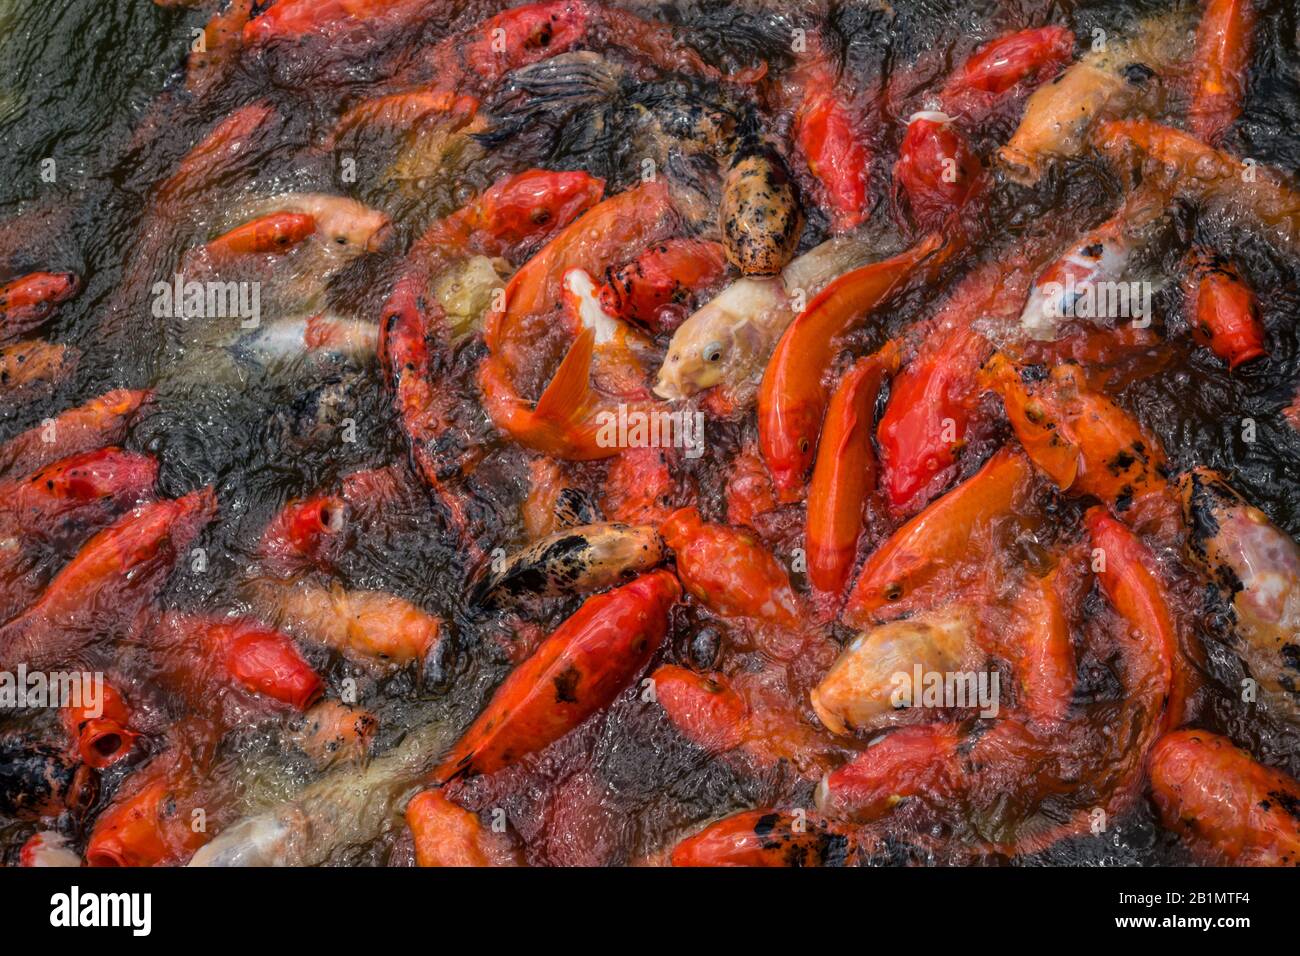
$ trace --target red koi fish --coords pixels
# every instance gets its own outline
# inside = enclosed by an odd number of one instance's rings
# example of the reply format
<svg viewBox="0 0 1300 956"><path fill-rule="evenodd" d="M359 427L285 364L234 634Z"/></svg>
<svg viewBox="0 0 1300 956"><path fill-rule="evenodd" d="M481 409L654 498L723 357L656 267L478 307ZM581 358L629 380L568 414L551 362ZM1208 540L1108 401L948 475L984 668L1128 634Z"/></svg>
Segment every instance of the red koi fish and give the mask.
<svg viewBox="0 0 1300 956"><path fill-rule="evenodd" d="M639 324L655 334L674 331L692 311L697 291L712 286L725 274L727 259L721 243L695 239L676 239L653 246L628 263L607 271L599 293L600 304L611 316Z"/></svg>
<svg viewBox="0 0 1300 956"><path fill-rule="evenodd" d="M849 834L814 814L762 809L742 812L713 823L702 831L678 843L672 850L671 860L673 867L813 867L846 865L852 844Z"/></svg>
<svg viewBox="0 0 1300 956"><path fill-rule="evenodd" d="M182 865L199 848L206 844L218 827L218 804L224 802L218 789L205 779L211 760L215 734L212 726L197 721L179 730L168 748L132 774L97 820L86 847L86 864L95 867ZM201 811L203 826L197 826L197 811Z"/></svg>
<svg viewBox="0 0 1300 956"><path fill-rule="evenodd" d="M932 235L898 256L847 273L823 289L784 332L764 373L758 399L759 445L781 501L788 502L802 498L804 478L812 465L828 398L823 379L832 362L836 340L916 274L923 264L936 264L946 256L940 236Z"/></svg>
<svg viewBox="0 0 1300 956"><path fill-rule="evenodd" d="M979 161L960 132L953 126L952 117L937 111L922 111L910 117L894 170L894 197L896 207L905 207L915 227L925 233L939 229L947 219L965 205L982 185L983 173Z"/></svg>
<svg viewBox="0 0 1300 956"><path fill-rule="evenodd" d="M0 447L0 475L31 472L55 461L97 448L113 445L123 440L136 415L152 396L150 390L115 390L93 399L82 405L64 412L16 436Z"/></svg>
<svg viewBox="0 0 1300 956"><path fill-rule="evenodd" d="M110 625L130 621L148 605L174 565L203 526L216 514L216 500L211 488L176 499L168 499L142 505L90 539L77 555L58 573L31 607L0 629L0 660L9 670L20 661L34 667L67 659L81 650L88 641L101 640Z"/></svg>
<svg viewBox="0 0 1300 956"><path fill-rule="evenodd" d="M1261 764L1224 737L1200 730L1181 730L1163 737L1151 751L1150 774L1153 800L1165 826L1186 836L1201 855L1216 863L1239 866L1294 866L1300 863L1300 820L1295 809L1300 805L1300 783L1283 772Z"/></svg>
<svg viewBox="0 0 1300 956"><path fill-rule="evenodd" d="M1186 286L1186 297L1189 319L1195 339L1227 362L1231 371L1248 362L1267 356L1263 326L1259 316L1258 299L1231 262L1204 249L1193 251Z"/></svg>
<svg viewBox="0 0 1300 956"><path fill-rule="evenodd" d="M831 398L809 490L807 511L806 544L808 577L815 589L837 601L849 580L857 553L858 539L863 529L865 500L876 488L877 465L872 444L873 419L876 400L883 383L898 368L899 348L891 342L874 355L861 359L845 373Z"/></svg>
<svg viewBox="0 0 1300 956"><path fill-rule="evenodd" d="M58 538L73 524L92 524L100 515L109 514L123 506L136 504L150 494L157 476L158 464L152 457L108 447L57 461L22 479L0 482L0 527L11 526L27 537Z"/></svg>
<svg viewBox="0 0 1300 956"><path fill-rule="evenodd" d="M1193 134L1210 145L1218 146L1241 112L1252 51L1256 14L1252 0L1206 0L1197 33L1191 106L1188 115L1188 124Z"/></svg>
<svg viewBox="0 0 1300 956"><path fill-rule="evenodd" d="M81 281L74 272L58 273L36 272L12 280L0 287L0 345L10 342L44 322L52 313L57 305L75 296L81 287Z"/></svg>
<svg viewBox="0 0 1300 956"><path fill-rule="evenodd" d="M347 501L335 494L291 501L272 520L264 533L259 551L265 565L278 572L314 567L329 569L344 544L349 515Z"/></svg>
<svg viewBox="0 0 1300 956"><path fill-rule="evenodd" d="M1188 679L1182 659L1177 629L1166 587L1157 575L1155 557L1131 530L1098 506L1089 509L1085 518L1093 551L1097 578L1110 603L1129 625L1153 650L1154 660L1158 661L1158 671L1148 676L1156 687L1167 688L1161 699L1163 716L1156 722L1163 733L1171 730L1182 722L1188 690ZM1140 688L1129 688L1136 693Z"/></svg>
<svg viewBox="0 0 1300 956"><path fill-rule="evenodd" d="M786 571L752 535L726 526L704 523L696 509L692 507L676 510L660 528L661 536L675 554L679 576L686 591L715 613L727 617L749 617L788 627L797 626L801 619L800 607Z"/></svg>
<svg viewBox="0 0 1300 956"><path fill-rule="evenodd" d="M201 700L223 686L236 686L251 694L285 704L296 710L304 711L322 695L324 682L303 657L290 637L254 621L168 612L152 631L151 640L158 666L195 700Z"/></svg>
<svg viewBox="0 0 1300 956"><path fill-rule="evenodd" d="M1059 25L1018 31L995 39L978 48L948 79L938 97L941 109L951 115L962 115L969 123L978 123L997 106L1053 77L1072 57L1075 38L1069 29Z"/></svg>
<svg viewBox="0 0 1300 956"><path fill-rule="evenodd" d="M618 588L590 598L505 679L481 714L432 775L431 782L442 783L459 774L490 774L548 746L606 707L644 669L668 632L668 614L682 592L674 574L659 569Z"/></svg>
<svg viewBox="0 0 1300 956"><path fill-rule="evenodd" d="M407 805L405 817L414 840L416 862L419 867L478 867L518 865L518 860L503 836L484 827L477 815L455 804L439 788L418 793Z"/></svg>
<svg viewBox="0 0 1300 956"><path fill-rule="evenodd" d="M578 268L594 276L651 243L666 237L677 215L665 183L656 180L615 196L592 208L552 240L512 277L506 288L504 309L489 314L484 336L490 351L481 365L479 379L484 407L496 425L525 447L556 457L573 460L589 460L617 455L619 446L599 442L596 419L599 401L589 382L595 344L595 332L589 325L575 331L574 341L536 404L523 398L514 382L523 370L531 368L536 360L536 336L554 321L549 314L561 300L560 278Z"/></svg>
<svg viewBox="0 0 1300 956"><path fill-rule="evenodd" d="M316 232L317 224L314 217L304 213L281 212L268 214L236 227L209 242L206 247L209 254L215 257L261 254L283 254Z"/></svg>
<svg viewBox="0 0 1300 956"><path fill-rule="evenodd" d="M995 454L980 470L901 527L867 559L848 597L841 618L850 627L865 628L879 609L904 600L930 581L940 569L971 550L973 539L1000 517L1012 513L1014 503L1026 490L1031 471L1028 460L1018 452L1004 449Z"/></svg>

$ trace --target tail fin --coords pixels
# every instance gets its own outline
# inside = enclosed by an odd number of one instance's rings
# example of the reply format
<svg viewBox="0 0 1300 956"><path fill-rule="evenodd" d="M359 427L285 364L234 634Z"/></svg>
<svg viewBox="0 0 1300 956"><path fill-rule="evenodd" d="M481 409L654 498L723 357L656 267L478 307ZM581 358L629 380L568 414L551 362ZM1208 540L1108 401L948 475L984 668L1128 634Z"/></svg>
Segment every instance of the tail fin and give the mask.
<svg viewBox="0 0 1300 956"><path fill-rule="evenodd" d="M592 401L593 395L589 380L594 349L595 331L587 326L578 334L556 372L537 403L534 414L539 419L557 426L575 425L583 419Z"/></svg>

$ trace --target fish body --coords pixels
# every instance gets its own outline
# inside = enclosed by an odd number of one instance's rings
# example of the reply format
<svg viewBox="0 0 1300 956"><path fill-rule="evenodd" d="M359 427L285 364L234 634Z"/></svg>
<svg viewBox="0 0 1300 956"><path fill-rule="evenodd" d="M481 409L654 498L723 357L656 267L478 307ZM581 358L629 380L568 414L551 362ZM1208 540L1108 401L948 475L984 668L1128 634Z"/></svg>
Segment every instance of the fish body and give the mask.
<svg viewBox="0 0 1300 956"><path fill-rule="evenodd" d="M431 777L438 784L460 774L491 774L552 743L607 706L642 671L667 634L669 611L680 597L680 586L672 572L658 569L614 590L592 597L543 642L500 686L489 703Z"/></svg>
<svg viewBox="0 0 1300 956"><path fill-rule="evenodd" d="M1295 810L1300 800L1300 783L1279 770L1261 764L1224 737L1201 730L1180 730L1163 737L1152 750L1150 769L1153 801L1165 826L1186 836L1200 855L1212 862L1236 866L1294 866L1300 863L1300 821Z"/></svg>

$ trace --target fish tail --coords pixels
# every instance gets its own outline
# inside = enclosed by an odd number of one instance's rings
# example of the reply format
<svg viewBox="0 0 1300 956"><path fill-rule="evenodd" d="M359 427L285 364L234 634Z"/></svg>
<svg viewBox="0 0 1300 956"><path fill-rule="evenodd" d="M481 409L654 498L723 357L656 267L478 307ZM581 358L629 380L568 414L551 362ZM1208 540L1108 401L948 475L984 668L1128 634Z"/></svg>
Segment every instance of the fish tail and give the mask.
<svg viewBox="0 0 1300 956"><path fill-rule="evenodd" d="M585 416L593 400L593 394L590 384L590 373L594 350L594 329L587 327L578 334L549 384L537 403L533 416L549 426L566 430L577 426Z"/></svg>

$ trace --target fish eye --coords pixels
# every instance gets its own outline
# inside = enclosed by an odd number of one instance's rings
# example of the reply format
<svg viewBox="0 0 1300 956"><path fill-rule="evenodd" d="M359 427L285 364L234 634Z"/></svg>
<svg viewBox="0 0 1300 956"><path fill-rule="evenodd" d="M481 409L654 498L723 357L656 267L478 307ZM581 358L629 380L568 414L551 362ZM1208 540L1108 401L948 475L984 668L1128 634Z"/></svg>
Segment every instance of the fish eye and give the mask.
<svg viewBox="0 0 1300 956"><path fill-rule="evenodd" d="M550 221L551 217L550 211L544 208L538 208L533 210L530 218L534 224L545 224Z"/></svg>
<svg viewBox="0 0 1300 956"><path fill-rule="evenodd" d="M334 240L337 245L344 246L348 244L348 240L346 236L340 235L336 236Z"/></svg>
<svg viewBox="0 0 1300 956"><path fill-rule="evenodd" d="M808 439L805 437L799 440L798 446L801 454L805 454L809 451L810 443Z"/></svg>
<svg viewBox="0 0 1300 956"><path fill-rule="evenodd" d="M712 364L720 361L722 356L722 343L714 341L707 344L702 351L702 356L705 361Z"/></svg>

